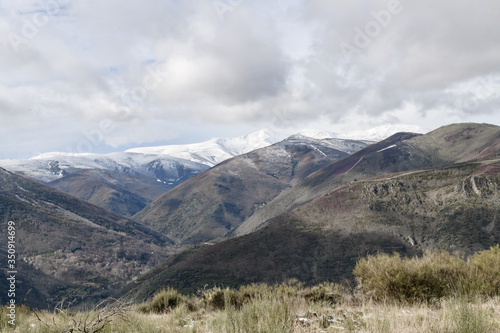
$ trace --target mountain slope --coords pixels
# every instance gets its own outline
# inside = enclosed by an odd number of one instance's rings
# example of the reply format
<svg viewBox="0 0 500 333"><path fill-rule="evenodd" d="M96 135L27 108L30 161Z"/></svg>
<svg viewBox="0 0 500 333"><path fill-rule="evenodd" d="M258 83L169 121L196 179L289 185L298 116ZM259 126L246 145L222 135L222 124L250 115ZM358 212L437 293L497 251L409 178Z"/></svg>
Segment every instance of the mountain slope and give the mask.
<svg viewBox="0 0 500 333"><path fill-rule="evenodd" d="M281 192L333 160L346 156L348 154L332 147L340 147L348 151L358 150L367 144L355 141L343 141L335 139L318 140L300 136L293 136L288 139L268 147L259 149L226 161L207 171L190 179L155 201L133 218L181 242L194 243L206 241L225 236L239 226L245 219L264 206Z"/></svg>
<svg viewBox="0 0 500 333"><path fill-rule="evenodd" d="M152 201L187 179L206 170L208 166L189 161L167 156L151 155L128 153L94 154L76 154L46 153L27 160L1 160L0 164L11 171L46 183L50 186L85 200L103 208L128 216L132 216Z"/></svg>
<svg viewBox="0 0 500 333"><path fill-rule="evenodd" d="M460 252L467 255L500 243L500 153L500 127L486 124L457 124L439 129L425 135L399 134L328 165L307 177L289 192L302 187L316 192L316 196L304 203L294 203L249 233L210 245L203 245L173 257L138 279L135 284L128 286L121 292L136 300L143 300L167 284L189 293L207 284L235 286L255 282L278 282L293 278L309 283L350 279L356 261L359 257L379 252L396 252L407 255L417 255L428 249L437 248Z"/></svg>
<svg viewBox="0 0 500 333"><path fill-rule="evenodd" d="M31 307L40 309L54 307L54 297L50 294L55 294L63 290L71 289L71 285L62 280L46 274L40 270L35 268L27 262L18 259L16 262L16 270L19 274L16 274L17 281L16 288L16 303L25 303L24 299ZM10 276L5 269L0 269L0 289L8 291L10 288L8 277ZM0 261L7 263L8 254L6 250L0 249ZM10 300L6 298L8 292L0 294L0 301L4 306Z"/></svg>
<svg viewBox="0 0 500 333"><path fill-rule="evenodd" d="M39 183L12 173L0 168L0 225L3 237L6 237L8 220L16 223L16 253L19 271L19 285L26 289L32 288L37 296L36 305L52 306L64 299L91 302L110 295L118 288L137 275L149 269L174 252L171 240L164 236L136 222L88 203ZM47 283L48 276L54 282ZM6 268L1 268L4 275ZM1 299L4 303L6 294Z"/></svg>
<svg viewBox="0 0 500 333"><path fill-rule="evenodd" d="M291 188L281 193L264 207L260 210L251 216L235 231L235 235L241 235L249 233L255 230L271 219L284 212L309 201L320 195L324 194L328 189L336 187L356 179L361 179L387 172L397 171L400 165L392 164L397 170L386 170L391 166L379 161L374 163L370 163L369 168L362 168L360 173L355 172L356 168L364 161L365 157L373 154L377 154L385 148L392 146L402 141L413 137L420 134L406 133L398 133L382 141L368 146L360 150L337 161L333 161L321 169L313 173Z"/></svg>
<svg viewBox="0 0 500 333"><path fill-rule="evenodd" d="M141 210L151 202L158 197L172 189L173 185L166 184L158 181L153 178L135 174L94 169L88 169L68 174L63 178L48 183L49 186L72 195L89 202L97 206L107 209L125 216L132 216Z"/></svg>
<svg viewBox="0 0 500 333"><path fill-rule="evenodd" d="M418 135L410 133L399 133L373 145L367 147L341 160L333 162L326 167L310 175L294 188L282 193L265 207L242 224L235 233L240 235L251 232L267 221L284 212L326 193L332 189L352 181L383 174L434 167L470 160L490 149L490 156L495 150L500 140L500 127L494 125L472 124L455 124L442 127L424 135Z"/></svg>
<svg viewBox="0 0 500 333"><path fill-rule="evenodd" d="M128 285L121 293L135 300L144 300L165 286L172 286L186 292L193 292L207 284L212 285L236 286L256 282L278 283L293 278L312 284L324 281L340 282L345 279L353 280L352 271L357 259L368 254L396 252L411 256L420 254L426 249L437 248L460 252L467 255L500 243L499 203L500 189L500 159L487 161L456 164L444 167L400 173L375 179L354 182L336 189L308 203L277 217L260 229L247 235L233 238L213 245L204 245L173 257L141 277L132 285Z"/></svg>

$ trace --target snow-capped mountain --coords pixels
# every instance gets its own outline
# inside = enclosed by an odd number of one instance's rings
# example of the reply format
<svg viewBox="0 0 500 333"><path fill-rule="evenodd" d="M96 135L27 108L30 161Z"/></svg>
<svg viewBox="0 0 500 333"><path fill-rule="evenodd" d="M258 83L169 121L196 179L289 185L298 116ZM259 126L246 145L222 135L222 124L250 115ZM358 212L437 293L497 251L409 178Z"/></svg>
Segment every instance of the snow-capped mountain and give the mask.
<svg viewBox="0 0 500 333"><path fill-rule="evenodd" d="M321 140L326 139L345 139L361 141L377 142L385 139L396 133L401 132L421 133L422 132L419 126L398 124L394 125L390 124L364 130L358 130L342 133L336 133L322 130L304 129L293 135L301 135L307 137Z"/></svg>
<svg viewBox="0 0 500 333"><path fill-rule="evenodd" d="M207 165L211 167L227 159L261 148L268 146L279 141L270 130L264 129L245 136L233 138L216 138L199 143L182 145L172 145L152 147L136 148L125 151L129 153L149 154L165 156L170 156L180 158Z"/></svg>
<svg viewBox="0 0 500 333"><path fill-rule="evenodd" d="M268 129L264 129L245 136L230 138L216 138L199 143L190 144L135 148L121 152L106 154L77 154L56 152L52 153L44 153L26 160L0 160L0 166L14 172L20 172L31 178L45 182L51 182L77 170L84 170L93 169L134 174L149 177L154 177L161 182L173 184L182 179L185 172L192 174L199 173L225 160L284 140ZM304 129L288 138L295 138L304 137L316 140L328 140L331 147L347 153L352 153L359 149L359 145L345 140L372 141L380 141L397 132L419 132L418 126L400 125L385 125L371 129L340 134L327 131Z"/></svg>
<svg viewBox="0 0 500 333"><path fill-rule="evenodd" d="M8 170L48 184L53 187L102 207L127 216L132 216L145 207L148 203L192 177L230 158L273 145L262 155L264 160L271 165L279 159L281 154L290 155L285 151L290 147L305 149L312 149L325 158L332 155L351 154L365 147L368 142L337 138L333 132L310 130L301 131L283 140L269 130L261 130L248 135L234 138L218 138L195 144L138 148L116 153L102 154L44 153L26 160L0 160L0 166ZM366 131L361 134L372 134L369 138L388 136L400 130L393 128L385 128L370 132ZM351 137L356 138L355 133Z"/></svg>
<svg viewBox="0 0 500 333"><path fill-rule="evenodd" d="M66 175L83 170L105 170L115 172L134 174L154 178L163 183L174 185L188 174L195 175L229 158L249 152L253 150L267 146L279 141L270 130L261 130L248 135L234 138L218 138L195 144L150 147L131 149L126 151L107 154L81 154L57 152L43 153L29 159L19 160L0 160L0 166L8 170L23 174L38 181L49 182L62 178Z"/></svg>
<svg viewBox="0 0 500 333"><path fill-rule="evenodd" d="M338 138L378 142L385 139L396 133L401 132L421 133L421 130L419 126L411 125L403 125L384 125L376 127L371 129L363 130L357 130L345 133L334 134Z"/></svg>
<svg viewBox="0 0 500 333"><path fill-rule="evenodd" d="M122 152L106 154L82 154L62 153L58 152L56 153L47 153L41 154L26 160L0 160L0 166L8 170L24 174L31 178L44 182L50 182L81 170L85 170L92 169L134 174L149 177L154 177L159 181L166 183L171 182L175 182L184 177L181 173L189 171L195 174L200 173L208 168L206 165L174 157L148 154L142 154Z"/></svg>
<svg viewBox="0 0 500 333"><path fill-rule="evenodd" d="M0 160L0 166L8 170L45 183L57 189L101 207L126 216L132 216L143 208L151 201L188 179L208 169L207 165L168 156L119 152L108 154L83 154L45 153L26 160Z"/></svg>
<svg viewBox="0 0 500 333"><path fill-rule="evenodd" d="M301 142L306 145L308 144L312 146L315 145L320 145L343 152L349 154L355 153L365 147L366 145L371 143L371 141L345 139L341 139L334 137L334 134L327 132L311 132L307 130L306 131L302 131L289 137L285 141L297 141ZM300 133L305 133L309 135L307 135Z"/></svg>

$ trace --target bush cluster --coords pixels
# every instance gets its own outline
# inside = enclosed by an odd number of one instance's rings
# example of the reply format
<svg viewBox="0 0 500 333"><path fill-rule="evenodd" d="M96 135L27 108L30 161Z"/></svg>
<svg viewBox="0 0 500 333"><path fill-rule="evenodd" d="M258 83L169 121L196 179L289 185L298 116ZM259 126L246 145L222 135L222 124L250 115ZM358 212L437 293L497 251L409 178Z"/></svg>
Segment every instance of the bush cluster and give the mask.
<svg viewBox="0 0 500 333"><path fill-rule="evenodd" d="M310 303L326 303L332 305L343 303L347 298L347 294L344 286L334 283L325 282L302 290L301 295Z"/></svg>
<svg viewBox="0 0 500 333"><path fill-rule="evenodd" d="M157 293L150 302L143 303L139 307L139 311L146 313L155 313L159 314L163 313L167 313L178 307L182 305L186 305L189 309L194 309L194 305L191 299L188 297L179 293L177 290L169 287L168 289L164 289Z"/></svg>
<svg viewBox="0 0 500 333"><path fill-rule="evenodd" d="M206 290L200 291L201 298L205 306L217 309L224 309L228 306L239 308L248 303L258 300L267 299L271 296L282 300L294 297L300 297L311 303L326 303L330 305L337 304L345 300L346 296L345 288L338 284L326 282L312 287L306 287L304 283L293 279L277 285L257 284L244 285L237 289L222 289L218 287Z"/></svg>
<svg viewBox="0 0 500 333"><path fill-rule="evenodd" d="M354 274L364 293L377 301L392 300L407 302L428 302L450 296L493 296L500 295L500 248L498 245L487 250L479 252L465 260L457 254L453 254L443 251L426 252L421 258L402 258L397 254L392 255L382 254L360 259L354 270Z"/></svg>
<svg viewBox="0 0 500 333"><path fill-rule="evenodd" d="M299 291L304 290L304 284L299 282L296 280L290 280L290 281L277 285L257 284L253 284L241 286L239 289L232 289L228 288L222 289L220 287L216 287L199 291L200 297L204 306L221 310L225 309L229 306L240 308L244 305L258 299L268 298L271 295L281 298L296 296Z"/></svg>
<svg viewBox="0 0 500 333"><path fill-rule="evenodd" d="M253 302L257 300L262 300L272 298L283 300L294 297L300 297L311 303L318 303L322 302L331 305L339 303L344 300L346 294L343 287L337 284L327 282L311 287L307 287L301 282L294 279L277 285L257 284L244 285L237 289L216 287L199 290L197 297L182 295L177 290L170 288L161 290L149 301L140 305L139 310L145 313L167 313L180 306L186 305L189 310L203 307L215 310L224 310L230 307L240 309L245 305Z"/></svg>

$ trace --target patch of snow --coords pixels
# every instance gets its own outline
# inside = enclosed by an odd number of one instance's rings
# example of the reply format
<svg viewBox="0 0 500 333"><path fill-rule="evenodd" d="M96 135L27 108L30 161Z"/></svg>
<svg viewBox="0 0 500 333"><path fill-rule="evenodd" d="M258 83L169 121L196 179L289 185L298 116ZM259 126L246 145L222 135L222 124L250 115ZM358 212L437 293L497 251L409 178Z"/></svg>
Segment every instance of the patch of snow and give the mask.
<svg viewBox="0 0 500 333"><path fill-rule="evenodd" d="M321 154L326 157L328 157L325 153L318 148L313 145L310 145L310 147L317 151Z"/></svg>
<svg viewBox="0 0 500 333"><path fill-rule="evenodd" d="M31 202L29 202L29 201L25 199L20 197L19 195L15 194L15 197L21 201L27 203L31 204Z"/></svg>
<svg viewBox="0 0 500 333"><path fill-rule="evenodd" d="M396 144L392 144L394 145L391 145L382 149L377 151L377 152L381 152L398 146Z"/></svg>
<svg viewBox="0 0 500 333"><path fill-rule="evenodd" d="M25 189L16 183L17 187L21 190L25 192L29 192L29 191Z"/></svg>

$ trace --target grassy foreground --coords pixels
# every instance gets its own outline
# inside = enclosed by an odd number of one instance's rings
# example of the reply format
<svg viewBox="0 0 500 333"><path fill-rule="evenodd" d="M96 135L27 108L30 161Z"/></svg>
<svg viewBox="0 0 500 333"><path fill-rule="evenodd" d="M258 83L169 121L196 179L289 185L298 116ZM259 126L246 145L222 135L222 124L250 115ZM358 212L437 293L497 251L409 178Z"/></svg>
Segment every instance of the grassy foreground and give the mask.
<svg viewBox="0 0 500 333"><path fill-rule="evenodd" d="M352 302L347 300L335 305L324 302L310 302L300 295L282 297L275 294L271 294L244 304L239 308L232 306L222 309L217 309L209 306L191 309L186 303L162 313L144 313L139 306L127 307L107 321L104 312L94 311L73 313L41 312L36 315L26 308L18 309L15 330L2 319L0 331L5 332L187 332L260 332L264 333L281 332L448 332L500 332L500 298L468 300L452 298L441 300L432 306L420 304L384 304L368 301L361 303ZM98 323L99 315L102 320L101 325L92 325Z"/></svg>
<svg viewBox="0 0 500 333"><path fill-rule="evenodd" d="M488 332L500 332L500 249L498 246L487 251L483 251L465 260L456 255L439 252L428 253L422 258L410 259L384 255L373 256L360 260L354 272L359 282L357 289L330 283L307 287L296 280L273 286L258 284L244 286L239 289L204 288L195 295L183 295L170 288L160 291L149 301L142 304L126 304L119 302L100 305L88 311L71 312L62 306L53 311L34 311L25 306L16 309L16 327L9 326L6 306L0 308L0 331L5 332L229 332L260 332L264 333L299 332Z"/></svg>

